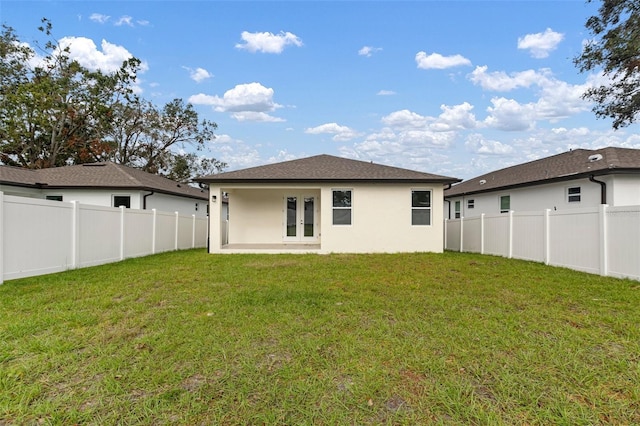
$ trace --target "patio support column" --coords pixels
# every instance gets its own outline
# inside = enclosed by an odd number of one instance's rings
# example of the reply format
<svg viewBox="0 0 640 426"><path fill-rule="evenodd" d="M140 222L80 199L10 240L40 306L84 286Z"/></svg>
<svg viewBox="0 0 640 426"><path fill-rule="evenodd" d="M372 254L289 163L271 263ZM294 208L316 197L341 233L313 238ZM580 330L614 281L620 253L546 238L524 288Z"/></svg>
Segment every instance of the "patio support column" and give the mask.
<svg viewBox="0 0 640 426"><path fill-rule="evenodd" d="M210 207L209 212L209 252L212 253L219 252L222 247L222 227L221 225L222 215L223 193L221 188L211 186L209 189L209 203Z"/></svg>

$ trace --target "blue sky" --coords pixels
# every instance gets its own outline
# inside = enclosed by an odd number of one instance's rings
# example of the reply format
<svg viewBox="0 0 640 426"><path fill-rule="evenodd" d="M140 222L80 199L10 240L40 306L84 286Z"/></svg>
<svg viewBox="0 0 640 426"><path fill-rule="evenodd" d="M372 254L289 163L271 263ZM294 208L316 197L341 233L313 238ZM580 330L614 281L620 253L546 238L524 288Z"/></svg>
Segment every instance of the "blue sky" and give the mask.
<svg viewBox="0 0 640 426"><path fill-rule="evenodd" d="M14 28L23 41L43 40L37 29L43 16L51 20L55 37L70 48L73 56L88 67L112 70L130 55L144 61L136 90L145 98L160 106L177 97L194 104L201 117L218 123L217 138L209 143L206 154L228 163L231 170L324 153L466 179L493 170L578 148L613 146L640 148L637 125L613 132L610 120L597 119L580 93L603 76L579 73L572 61L589 35L584 26L587 18L597 13L598 1L591 5L582 0L548 1L232 1L0 1L0 21Z"/></svg>

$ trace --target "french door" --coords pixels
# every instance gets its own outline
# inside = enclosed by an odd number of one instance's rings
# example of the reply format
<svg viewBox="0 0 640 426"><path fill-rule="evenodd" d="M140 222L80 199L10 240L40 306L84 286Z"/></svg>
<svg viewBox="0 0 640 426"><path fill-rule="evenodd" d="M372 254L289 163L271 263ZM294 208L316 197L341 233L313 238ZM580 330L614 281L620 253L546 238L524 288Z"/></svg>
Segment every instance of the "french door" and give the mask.
<svg viewBox="0 0 640 426"><path fill-rule="evenodd" d="M301 242L317 240L316 197L312 195L298 194L287 194L284 199L284 241Z"/></svg>

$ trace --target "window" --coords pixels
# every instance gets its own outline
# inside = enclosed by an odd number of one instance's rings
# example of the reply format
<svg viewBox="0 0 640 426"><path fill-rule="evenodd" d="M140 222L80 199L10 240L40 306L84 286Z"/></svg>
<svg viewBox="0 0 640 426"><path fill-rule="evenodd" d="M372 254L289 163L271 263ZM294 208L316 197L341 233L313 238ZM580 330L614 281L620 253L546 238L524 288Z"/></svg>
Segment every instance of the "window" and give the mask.
<svg viewBox="0 0 640 426"><path fill-rule="evenodd" d="M581 200L581 187L569 187L567 190L568 202L580 202Z"/></svg>
<svg viewBox="0 0 640 426"><path fill-rule="evenodd" d="M470 199L468 200L467 201L467 208L469 209L473 209L474 207L474 199Z"/></svg>
<svg viewBox="0 0 640 426"><path fill-rule="evenodd" d="M412 190L412 207L411 220L412 225L431 225L431 191L427 190Z"/></svg>
<svg viewBox="0 0 640 426"><path fill-rule="evenodd" d="M114 195L113 198L113 206L116 207L124 206L126 208L130 208L130 196L120 196Z"/></svg>
<svg viewBox="0 0 640 426"><path fill-rule="evenodd" d="M454 210L455 214L454 218L458 219L459 218L461 217L461 202L459 201L455 201L455 205Z"/></svg>
<svg viewBox="0 0 640 426"><path fill-rule="evenodd" d="M59 201L63 201L63 196L61 195L46 195L46 200Z"/></svg>
<svg viewBox="0 0 640 426"><path fill-rule="evenodd" d="M333 190L333 225L351 225L352 221L352 214L351 210L352 204L352 190Z"/></svg>
<svg viewBox="0 0 640 426"><path fill-rule="evenodd" d="M510 197L511 196L507 195L505 196L501 196L500 199L500 213L508 213L510 210Z"/></svg>

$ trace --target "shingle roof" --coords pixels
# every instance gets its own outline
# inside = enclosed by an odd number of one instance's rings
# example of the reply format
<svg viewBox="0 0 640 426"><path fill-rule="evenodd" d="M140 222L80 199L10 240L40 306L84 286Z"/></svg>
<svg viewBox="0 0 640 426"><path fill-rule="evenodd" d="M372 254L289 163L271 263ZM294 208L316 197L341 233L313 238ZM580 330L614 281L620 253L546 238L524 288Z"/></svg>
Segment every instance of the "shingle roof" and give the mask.
<svg viewBox="0 0 640 426"><path fill-rule="evenodd" d="M596 150L577 149L553 156L494 171L465 181L455 185L445 191L445 197L486 192L515 187L543 184L555 181L567 180L614 173L629 172L640 173L640 150L623 148L610 147Z"/></svg>
<svg viewBox="0 0 640 426"><path fill-rule="evenodd" d="M109 162L102 162L62 167L32 170L0 165L0 183L22 186L40 187L55 189L79 189L96 188L148 190L168 194L193 198L208 199L208 192L192 187L186 184L181 184L158 175L154 175L140 170Z"/></svg>
<svg viewBox="0 0 640 426"><path fill-rule="evenodd" d="M195 180L214 184L219 183L259 183L278 182L283 183L306 182L344 182L348 181L369 182L381 182L450 183L459 182L460 179L405 169L327 155L318 155L311 157L239 170L201 177Z"/></svg>

